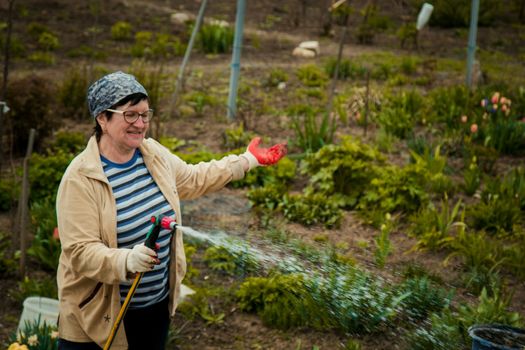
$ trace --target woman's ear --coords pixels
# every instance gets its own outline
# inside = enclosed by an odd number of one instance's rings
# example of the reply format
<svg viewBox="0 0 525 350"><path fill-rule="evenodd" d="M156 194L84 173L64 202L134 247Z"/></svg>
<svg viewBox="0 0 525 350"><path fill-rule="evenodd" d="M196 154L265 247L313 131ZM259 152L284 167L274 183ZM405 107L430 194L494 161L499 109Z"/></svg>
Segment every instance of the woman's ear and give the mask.
<svg viewBox="0 0 525 350"><path fill-rule="evenodd" d="M107 117L105 114L105 112L101 112L96 118L97 121L103 131L105 132L106 129Z"/></svg>

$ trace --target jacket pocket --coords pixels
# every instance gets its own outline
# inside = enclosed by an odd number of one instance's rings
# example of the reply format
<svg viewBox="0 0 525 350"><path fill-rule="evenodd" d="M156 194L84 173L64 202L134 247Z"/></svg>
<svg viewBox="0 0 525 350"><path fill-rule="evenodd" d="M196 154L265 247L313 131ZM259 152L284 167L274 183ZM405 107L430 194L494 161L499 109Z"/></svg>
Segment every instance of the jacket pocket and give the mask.
<svg viewBox="0 0 525 350"><path fill-rule="evenodd" d="M86 298L78 305L80 309L81 309L91 301L96 295L102 286L103 284L102 282L98 282L94 289L87 298Z"/></svg>

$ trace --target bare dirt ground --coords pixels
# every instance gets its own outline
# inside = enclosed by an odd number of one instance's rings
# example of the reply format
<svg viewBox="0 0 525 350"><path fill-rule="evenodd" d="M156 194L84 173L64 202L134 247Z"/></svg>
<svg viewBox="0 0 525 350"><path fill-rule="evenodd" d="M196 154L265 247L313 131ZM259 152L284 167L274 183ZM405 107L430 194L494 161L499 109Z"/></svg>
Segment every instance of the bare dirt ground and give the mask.
<svg viewBox="0 0 525 350"><path fill-rule="evenodd" d="M81 2L72 6L65 0L45 1L34 0L20 5L28 7L30 13L60 33L63 55L57 65L50 67L37 66L22 60L15 60L11 75L40 74L54 77L58 82L67 72L68 68L83 63L80 59L67 58L64 53L84 41L103 48L107 43L109 28L116 20L128 20L142 30L155 30L157 22L166 27L170 25L166 17L177 9L197 14L199 2L157 0L147 2L131 0L99 2L100 15L95 17L91 2ZM333 37L319 37L319 2L310 1L303 23L296 28L289 19L296 10L299 1L274 1L264 0L248 3L246 37L260 39L258 48L253 40L248 40L242 54L242 73L261 77L262 71L277 67L290 71L302 64L316 62L337 53L340 31L337 27ZM239 311L231 300L211 300L217 311L225 313L224 323L210 325L201 319L187 320L180 316L175 318L170 349L315 349L342 349L349 335L306 330L278 331L264 326L259 318ZM322 227L304 227L297 224L283 223L285 229L295 237L315 245L317 236L326 235L329 244L346 246L348 255L353 257L359 265L392 281L407 264L418 264L443 279L446 285L457 288L459 299L474 301L474 297L459 288L459 266L453 262L445 267L442 263L445 255L410 251L415 242L400 231L393 233L391 237L395 250L389 259L387 270L378 270L373 263L373 241L376 231L363 223L353 212L347 212L339 229L328 230ZM245 190L227 188L219 193L206 196L198 200L184 203L183 210L184 224L203 231L219 229L240 237L256 235L260 219L250 211ZM231 126L225 120L204 116L177 119L164 124L165 133L181 139L197 141L216 152L222 151L221 140L224 130ZM463 57L466 41L465 34L430 27L421 33L419 53L429 57ZM16 328L22 308L9 297L9 290L19 281L17 276L0 277L0 343L4 343ZM247 110L243 116L247 130L260 135L271 136L273 142L293 138L293 132L285 125L285 121L272 116L254 117ZM201 70L212 77L227 82L231 57L227 55L208 57L196 54L191 58L190 71ZM394 34L379 35L373 46L357 45L352 38L345 44L344 57L349 58L379 51L403 52ZM364 350L405 349L398 330L393 324L379 335L362 336L358 338ZM294 46L302 40L321 40L321 56L311 61L294 59L290 54ZM193 262L201 272L196 282L227 286L238 282L235 278L224 276L208 270L198 253ZM235 17L235 4L231 1L211 1L207 13L232 21ZM515 282L510 288L515 290L511 309L525 315L525 282ZM480 47L487 47L501 39L501 33L489 28L481 28L478 35ZM131 63L129 57L117 56L101 62L91 62L112 69L122 69ZM507 28L508 44L504 47L510 55L517 49L517 28ZM68 121L64 127L69 130L79 130L89 134L91 122L81 123ZM280 15L286 19L275 23L272 28L260 29L271 15ZM10 231L12 215L1 215L0 230ZM180 57L165 65L166 72L174 73L181 63ZM94 38L88 30L96 24L107 30ZM391 2L385 2L389 12L395 16L401 10ZM436 77L435 86L440 83L439 79L462 81L462 76ZM355 133L348 124L338 133ZM23 34L23 26L17 22L14 28ZM0 5L0 11L5 12L5 5ZM357 7L365 1L356 1ZM20 18L26 25L28 21ZM30 275L39 271L30 271Z"/></svg>

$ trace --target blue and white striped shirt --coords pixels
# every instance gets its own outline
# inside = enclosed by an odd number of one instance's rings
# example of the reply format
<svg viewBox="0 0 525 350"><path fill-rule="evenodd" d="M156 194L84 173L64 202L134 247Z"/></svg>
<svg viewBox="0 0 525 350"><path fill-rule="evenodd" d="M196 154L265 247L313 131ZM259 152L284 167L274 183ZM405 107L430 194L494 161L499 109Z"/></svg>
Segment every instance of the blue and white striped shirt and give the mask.
<svg viewBox="0 0 525 350"><path fill-rule="evenodd" d="M131 248L138 244L142 244L151 228L151 217L162 215L174 217L175 213L154 181L145 165L140 151L137 149L132 159L126 163L120 164L112 162L101 155L101 159L104 171L112 188L116 202L117 214L117 240L119 248ZM152 270L145 273L130 303L129 308L143 308L159 302L169 294L168 277L170 257L170 247L171 239L170 230L161 229L157 243L161 246L157 252L160 263ZM132 281L120 283L121 302L123 302L130 288Z"/></svg>

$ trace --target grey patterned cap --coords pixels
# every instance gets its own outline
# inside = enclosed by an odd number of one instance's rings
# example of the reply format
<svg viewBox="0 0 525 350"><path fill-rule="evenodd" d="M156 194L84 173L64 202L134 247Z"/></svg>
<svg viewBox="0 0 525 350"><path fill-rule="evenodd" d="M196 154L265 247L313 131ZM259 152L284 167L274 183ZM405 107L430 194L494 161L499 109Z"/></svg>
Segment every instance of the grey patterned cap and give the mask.
<svg viewBox="0 0 525 350"><path fill-rule="evenodd" d="M142 93L148 96L144 87L138 82L134 76L121 71L117 71L101 78L95 82L88 88L87 97L88 108L93 118L96 118L100 113L109 108L124 98L135 93Z"/></svg>

